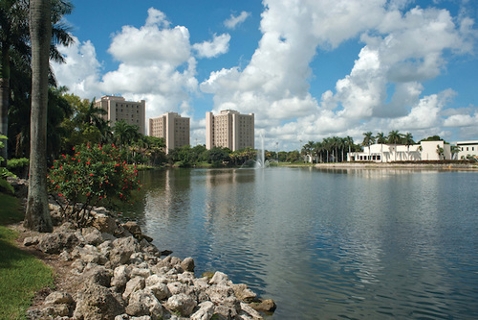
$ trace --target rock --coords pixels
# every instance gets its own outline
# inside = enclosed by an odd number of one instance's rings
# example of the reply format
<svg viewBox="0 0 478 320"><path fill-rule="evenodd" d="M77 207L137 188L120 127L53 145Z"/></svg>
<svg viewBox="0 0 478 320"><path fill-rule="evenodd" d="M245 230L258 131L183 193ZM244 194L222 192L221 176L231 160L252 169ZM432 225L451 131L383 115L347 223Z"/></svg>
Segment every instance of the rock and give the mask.
<svg viewBox="0 0 478 320"><path fill-rule="evenodd" d="M217 271L214 275L210 280L209 283L219 285L219 284L226 285L229 283L229 279L227 275L221 272Z"/></svg>
<svg viewBox="0 0 478 320"><path fill-rule="evenodd" d="M33 237L26 237L23 242L23 245L27 247L28 246L37 245L39 242L39 238L35 236Z"/></svg>
<svg viewBox="0 0 478 320"><path fill-rule="evenodd" d="M132 236L124 238L118 238L112 242L113 247L110 252L110 261L113 266L117 266L128 262L132 254L138 250L139 246L137 242Z"/></svg>
<svg viewBox="0 0 478 320"><path fill-rule="evenodd" d="M191 272L195 272L194 271L195 266L193 258L189 257L187 257L180 264L183 270Z"/></svg>
<svg viewBox="0 0 478 320"><path fill-rule="evenodd" d="M275 311L276 307L277 307L275 303L272 299L266 299L264 300L258 300L260 301L250 303L250 306L254 309L260 312L271 312Z"/></svg>
<svg viewBox="0 0 478 320"><path fill-rule="evenodd" d="M83 280L83 283L88 282L96 284L107 287L110 287L111 283L112 273L110 269L107 269L103 266L96 266L84 272L82 276Z"/></svg>
<svg viewBox="0 0 478 320"><path fill-rule="evenodd" d="M147 287L155 296L160 301L168 298L172 295L166 283L157 283L153 285Z"/></svg>
<svg viewBox="0 0 478 320"><path fill-rule="evenodd" d="M129 221L121 225L124 229L125 229L135 237L136 239L141 240L143 239L143 235L140 227L136 222L132 221Z"/></svg>
<svg viewBox="0 0 478 320"><path fill-rule="evenodd" d="M101 232L96 228L92 227L87 227L89 228L84 228L81 233L86 243L97 246L97 245L101 244L104 240Z"/></svg>
<svg viewBox="0 0 478 320"><path fill-rule="evenodd" d="M42 235L39 241L38 247L40 251L50 254L59 254L65 248L70 249L77 245L79 241L72 231L67 230L65 231L56 231L52 233Z"/></svg>
<svg viewBox="0 0 478 320"><path fill-rule="evenodd" d="M232 296L224 298L219 304L216 304L215 309L215 313L220 315L224 317L226 319L235 319L238 315L241 310L240 303L241 302L234 297Z"/></svg>
<svg viewBox="0 0 478 320"><path fill-rule="evenodd" d="M263 319L259 312L254 309L246 303L242 302L240 303L241 307L241 310L239 314L243 319L261 320Z"/></svg>
<svg viewBox="0 0 478 320"><path fill-rule="evenodd" d="M117 297L106 287L96 284L87 284L83 290L78 293L76 308L73 315L77 319L114 319L116 315L123 314L125 310L121 302L117 300Z"/></svg>
<svg viewBox="0 0 478 320"><path fill-rule="evenodd" d="M132 293L129 299L129 303L125 310L128 315L135 316L143 316L148 315L153 317L156 319L163 317L163 308L160 302L150 290L145 289L143 290L139 290Z"/></svg>
<svg viewBox="0 0 478 320"><path fill-rule="evenodd" d="M48 305L59 304L65 304L69 305L74 303L73 297L68 293L65 292L55 291L51 293L45 298L44 304Z"/></svg>
<svg viewBox="0 0 478 320"><path fill-rule="evenodd" d="M94 217L94 218L91 225L103 233L115 234L116 231L118 227L116 221L111 217L105 214L98 213L92 216Z"/></svg>
<svg viewBox="0 0 478 320"><path fill-rule="evenodd" d="M142 277L137 276L129 280L126 284L126 286L122 296L125 301L128 301L130 295L134 292L145 288L145 279Z"/></svg>
<svg viewBox="0 0 478 320"><path fill-rule="evenodd" d="M183 293L179 293L179 294L171 296L167 301L165 305L168 309L174 312L178 312L183 316L185 317L190 316L193 310L196 306L196 301L190 296Z"/></svg>
<svg viewBox="0 0 478 320"><path fill-rule="evenodd" d="M114 270L113 277L111 281L111 285L120 290L125 289L123 288L127 285L126 284L130 278L130 267L125 265L117 266Z"/></svg>
<svg viewBox="0 0 478 320"><path fill-rule="evenodd" d="M206 301L199 304L199 309L195 313L191 315L190 319L193 320L210 320L214 313L214 305L211 301Z"/></svg>
<svg viewBox="0 0 478 320"><path fill-rule="evenodd" d="M235 296L240 300L246 302L251 302L257 298L257 295L244 284L233 284L232 287L234 291Z"/></svg>

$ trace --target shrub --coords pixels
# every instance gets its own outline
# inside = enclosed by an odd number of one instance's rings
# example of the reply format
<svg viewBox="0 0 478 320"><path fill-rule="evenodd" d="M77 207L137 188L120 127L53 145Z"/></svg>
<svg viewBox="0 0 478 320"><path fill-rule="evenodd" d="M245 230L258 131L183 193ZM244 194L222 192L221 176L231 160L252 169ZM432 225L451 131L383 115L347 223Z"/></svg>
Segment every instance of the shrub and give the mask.
<svg viewBox="0 0 478 320"><path fill-rule="evenodd" d="M126 163L125 158L121 151L113 145L81 145L74 148L74 155L62 154L59 160L55 160L49 172L48 179L49 192L57 201L61 207L64 219L83 227L89 220L92 207L100 204L111 207L114 200L127 201L133 190L140 188L136 167Z"/></svg>
<svg viewBox="0 0 478 320"><path fill-rule="evenodd" d="M4 158L0 156L0 191L7 192L13 194L14 192L13 188L6 180L7 177L12 177L16 176L7 169L7 168L2 166L5 159ZM6 140L7 138L6 136L2 135L0 135L0 149L4 148L4 144L2 140Z"/></svg>
<svg viewBox="0 0 478 320"><path fill-rule="evenodd" d="M28 171L29 163L29 159L27 158L13 158L8 160L7 167L8 170L17 176L26 178L26 172Z"/></svg>

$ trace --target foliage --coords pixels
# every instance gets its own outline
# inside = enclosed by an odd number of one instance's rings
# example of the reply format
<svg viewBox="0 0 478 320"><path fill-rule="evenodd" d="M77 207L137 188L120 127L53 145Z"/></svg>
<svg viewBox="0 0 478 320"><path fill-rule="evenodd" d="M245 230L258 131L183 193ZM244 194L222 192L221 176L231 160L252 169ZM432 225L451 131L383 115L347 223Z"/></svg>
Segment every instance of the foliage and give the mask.
<svg viewBox="0 0 478 320"><path fill-rule="evenodd" d="M7 169L17 176L23 177L27 174L24 173L27 172L29 164L29 159L27 158L11 158L13 159L9 159L7 165Z"/></svg>
<svg viewBox="0 0 478 320"><path fill-rule="evenodd" d="M15 240L19 234L4 226L8 224L20 222L23 218L20 203L17 198L0 193L0 227L0 319L23 319L35 293L42 288L53 285L53 274L51 269L33 256L15 246Z"/></svg>
<svg viewBox="0 0 478 320"><path fill-rule="evenodd" d="M2 166L3 164L5 159L1 156L0 157L0 191L6 191L10 193L14 192L12 187L11 186L6 180L6 178L10 176L14 176L15 175L6 168L8 167L4 167ZM6 136L0 135L0 148L1 150L4 146L3 141L1 141L6 139Z"/></svg>
<svg viewBox="0 0 478 320"><path fill-rule="evenodd" d="M115 200L127 201L133 191L140 187L137 177L137 168L127 164L125 154L113 144L91 146L83 144L75 148L73 155L63 154L60 159L56 160L50 170L48 178L49 192L55 197L62 208L64 218L80 226L84 225L89 221L91 208L101 203L111 207ZM82 204L78 205L81 200Z"/></svg>

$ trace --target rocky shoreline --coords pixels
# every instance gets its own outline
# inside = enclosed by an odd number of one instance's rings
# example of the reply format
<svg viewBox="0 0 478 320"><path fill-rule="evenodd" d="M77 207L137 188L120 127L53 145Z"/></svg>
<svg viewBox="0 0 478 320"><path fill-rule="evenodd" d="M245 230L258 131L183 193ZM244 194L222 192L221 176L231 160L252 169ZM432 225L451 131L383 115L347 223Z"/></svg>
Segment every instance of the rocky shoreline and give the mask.
<svg viewBox="0 0 478 320"><path fill-rule="evenodd" d="M163 256L171 252L161 252L151 243L152 239L144 234L135 222L119 223L105 208L93 208L91 226L77 230L71 223L64 223L56 227L54 232L46 234L35 233L22 235L24 247L67 264L66 274L68 285L40 297L28 311L28 319L107 319L120 320L177 319L207 320L214 319L263 319L263 313L271 313L276 309L275 301L259 299L256 294L244 284L234 284L227 275L219 271L205 277L196 277L194 273L194 260L189 257L182 260L171 255ZM50 208L54 220L59 221L59 208L51 203Z"/></svg>

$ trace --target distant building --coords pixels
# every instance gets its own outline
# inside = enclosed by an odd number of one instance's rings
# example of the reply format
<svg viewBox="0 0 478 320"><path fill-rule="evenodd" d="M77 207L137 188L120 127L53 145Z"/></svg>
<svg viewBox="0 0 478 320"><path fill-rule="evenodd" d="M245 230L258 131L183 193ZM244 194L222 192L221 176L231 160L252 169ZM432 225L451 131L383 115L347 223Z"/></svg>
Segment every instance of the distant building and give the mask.
<svg viewBox="0 0 478 320"><path fill-rule="evenodd" d="M348 153L347 157L347 161L360 161L383 162L406 161L416 161L439 160L450 160L452 156L451 153L451 146L443 141L421 141L420 144L416 144L407 146L400 144L395 145L393 144L374 144L369 147L365 146L363 152L356 152Z"/></svg>
<svg viewBox="0 0 478 320"><path fill-rule="evenodd" d="M457 147L459 147L458 159L466 158L469 156L476 158L478 158L478 140L473 140L475 141L461 141L456 143Z"/></svg>
<svg viewBox="0 0 478 320"><path fill-rule="evenodd" d="M232 151L236 151L247 147L254 148L254 114L241 114L234 110L222 110L219 115L215 115L211 112L206 112L206 148L209 150L215 147L224 147L228 148Z"/></svg>
<svg viewBox="0 0 478 320"><path fill-rule="evenodd" d="M177 113L170 112L158 117L149 119L149 135L155 137L164 138L166 145L166 153L173 149L186 145L190 145L190 118L182 117Z"/></svg>
<svg viewBox="0 0 478 320"><path fill-rule="evenodd" d="M127 124L131 125L135 125L139 127L138 133L145 134L145 99L138 102L126 101L125 98L118 96L104 96L99 100L95 101L95 106L103 108L108 113L104 117L105 120L109 121L112 127L117 121L124 120Z"/></svg>

